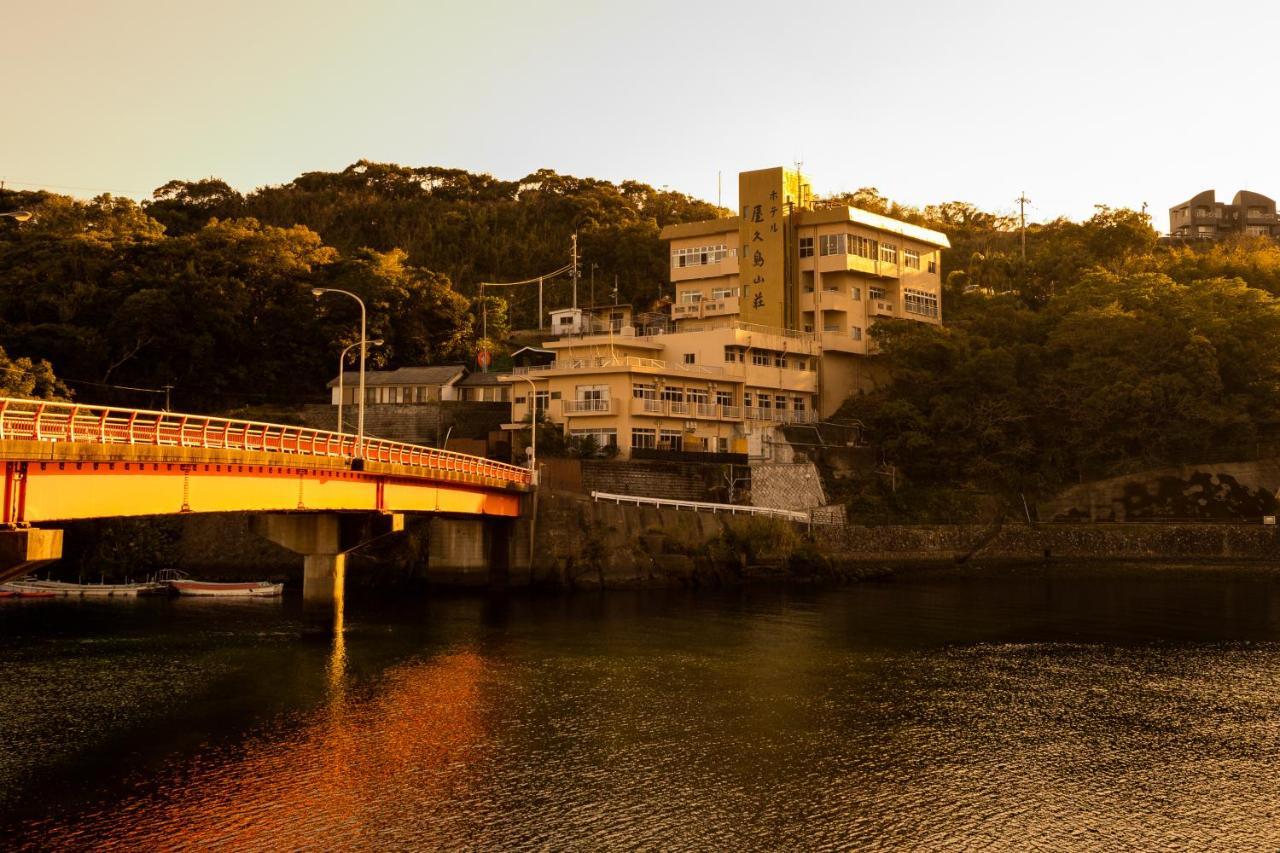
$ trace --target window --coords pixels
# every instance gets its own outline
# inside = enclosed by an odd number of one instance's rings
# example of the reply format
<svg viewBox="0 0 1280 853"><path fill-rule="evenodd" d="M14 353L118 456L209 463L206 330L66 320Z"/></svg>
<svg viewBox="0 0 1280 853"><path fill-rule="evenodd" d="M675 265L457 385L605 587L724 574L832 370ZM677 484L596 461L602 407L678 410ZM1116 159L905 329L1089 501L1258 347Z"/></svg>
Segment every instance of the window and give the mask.
<svg viewBox="0 0 1280 853"><path fill-rule="evenodd" d="M937 318L939 314L937 295L911 289L907 289L904 293L904 310L908 313Z"/></svg>
<svg viewBox="0 0 1280 853"><path fill-rule="evenodd" d="M687 394L688 402L693 403L702 403L704 404L708 402L708 389L687 388Z"/></svg>
<svg viewBox="0 0 1280 853"><path fill-rule="evenodd" d="M898 256L897 247L884 243L880 243L880 261L897 264Z"/></svg>
<svg viewBox="0 0 1280 853"><path fill-rule="evenodd" d="M740 293L739 288L721 287L711 289L711 299L716 300L737 297Z"/></svg>
<svg viewBox="0 0 1280 853"><path fill-rule="evenodd" d="M910 249L904 249L902 254L903 256L903 264L908 268L920 270L920 256L918 252Z"/></svg>
<svg viewBox="0 0 1280 853"><path fill-rule="evenodd" d="M873 260L877 257L877 241L872 239L856 235L850 235L847 242L848 248L848 253Z"/></svg>
<svg viewBox="0 0 1280 853"><path fill-rule="evenodd" d="M770 362L770 355L767 351L757 350L752 351L752 364L756 366L768 366Z"/></svg>
<svg viewBox="0 0 1280 853"><path fill-rule="evenodd" d="M758 395L757 407L761 409L770 409L772 406L772 398L770 394L761 392Z"/></svg>
<svg viewBox="0 0 1280 853"><path fill-rule="evenodd" d="M753 396L752 392L748 391L744 391L743 396L743 405L748 408L751 408L753 405Z"/></svg>
<svg viewBox="0 0 1280 853"><path fill-rule="evenodd" d="M658 445L660 449L679 451L683 450L683 436L682 432L675 430L662 429L659 434L659 440Z"/></svg>
<svg viewBox="0 0 1280 853"><path fill-rule="evenodd" d="M862 327L856 326L851 326L851 336L853 340L858 341L862 340L863 335L863 331Z"/></svg>
<svg viewBox="0 0 1280 853"><path fill-rule="evenodd" d="M656 447L656 430L651 428L633 428L631 435L631 447L634 449L652 449Z"/></svg>
<svg viewBox="0 0 1280 853"><path fill-rule="evenodd" d="M645 399L652 400L657 399L657 393L655 384L641 383L633 383L633 398L638 399Z"/></svg>
<svg viewBox="0 0 1280 853"><path fill-rule="evenodd" d="M813 257L814 251L814 241L812 237L803 237L799 239L799 257L804 258Z"/></svg>
<svg viewBox="0 0 1280 853"><path fill-rule="evenodd" d="M672 250L672 267L679 268L705 265L722 262L725 258L736 256L734 250L728 250L725 244L714 245Z"/></svg>
<svg viewBox="0 0 1280 853"><path fill-rule="evenodd" d="M717 405L724 406L732 406L732 392L728 391L715 391L715 401Z"/></svg>
<svg viewBox="0 0 1280 853"><path fill-rule="evenodd" d="M563 326L572 325L574 320L573 316L560 316L557 321L559 325Z"/></svg>
<svg viewBox="0 0 1280 853"><path fill-rule="evenodd" d="M575 438L580 439L592 438L598 448L602 448L610 446L617 447L617 431L613 428L593 428L591 429L570 429L570 435Z"/></svg>
<svg viewBox="0 0 1280 853"><path fill-rule="evenodd" d="M819 249L820 255L825 256L840 254L845 254L845 234L835 234L833 235L821 235L819 238Z"/></svg>
<svg viewBox="0 0 1280 853"><path fill-rule="evenodd" d="M537 410L540 415L548 410L550 399L549 393L545 391L540 391L535 394L535 405Z"/></svg>
<svg viewBox="0 0 1280 853"><path fill-rule="evenodd" d="M850 289L850 296L852 300L857 301L861 301L861 287L851 286Z"/></svg>
<svg viewBox="0 0 1280 853"><path fill-rule="evenodd" d="M781 394L776 396L776 402L775 406L777 410L784 411L787 409L787 397Z"/></svg>
<svg viewBox="0 0 1280 853"><path fill-rule="evenodd" d="M873 286L868 288L868 297L872 300L884 300L886 297L884 288Z"/></svg>
<svg viewBox="0 0 1280 853"><path fill-rule="evenodd" d="M696 363L696 353L683 353L683 363L687 365L691 365Z"/></svg>
<svg viewBox="0 0 1280 853"><path fill-rule="evenodd" d="M784 354L780 353L774 353L774 367L785 368L785 358Z"/></svg>
<svg viewBox="0 0 1280 853"><path fill-rule="evenodd" d="M740 363L744 361L744 349L732 346L726 346L724 349L724 361Z"/></svg>
<svg viewBox="0 0 1280 853"><path fill-rule="evenodd" d="M695 304L702 301L702 292L698 290L685 290L680 295L680 301L684 304Z"/></svg>
<svg viewBox="0 0 1280 853"><path fill-rule="evenodd" d="M806 402L804 397L800 396L793 397L792 406L794 412L801 413L806 410Z"/></svg>
<svg viewBox="0 0 1280 853"><path fill-rule="evenodd" d="M661 399L666 401L679 402L684 402L684 389L679 386L664 386L661 390Z"/></svg>
<svg viewBox="0 0 1280 853"><path fill-rule="evenodd" d="M717 437L715 440L716 452L723 453L729 452L729 442L728 438L722 437Z"/></svg>
<svg viewBox="0 0 1280 853"><path fill-rule="evenodd" d="M1269 226L1246 226L1245 233L1251 236L1268 236L1270 232Z"/></svg>
<svg viewBox="0 0 1280 853"><path fill-rule="evenodd" d="M931 256L927 263L927 272L937 274L937 261L933 258Z"/></svg>

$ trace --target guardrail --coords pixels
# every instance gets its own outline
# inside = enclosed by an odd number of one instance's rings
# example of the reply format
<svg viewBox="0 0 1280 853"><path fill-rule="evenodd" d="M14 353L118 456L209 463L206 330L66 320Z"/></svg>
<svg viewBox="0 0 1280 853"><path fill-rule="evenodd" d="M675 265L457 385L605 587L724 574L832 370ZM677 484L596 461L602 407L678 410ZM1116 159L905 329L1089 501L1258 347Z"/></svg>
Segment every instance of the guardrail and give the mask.
<svg viewBox="0 0 1280 853"><path fill-rule="evenodd" d="M620 505L624 503L639 506L665 507L698 512L725 513L736 515L745 515L778 517L797 522L810 523L814 520L809 512L773 508L643 497L593 491L590 496L597 502L611 502Z"/></svg>
<svg viewBox="0 0 1280 853"><path fill-rule="evenodd" d="M199 415L0 397L0 440L26 440L38 442L166 446L279 453L339 459L358 459L423 468L435 472L456 472L527 485L531 480L531 472L525 468L449 451L365 436L362 444L352 435L301 427Z"/></svg>

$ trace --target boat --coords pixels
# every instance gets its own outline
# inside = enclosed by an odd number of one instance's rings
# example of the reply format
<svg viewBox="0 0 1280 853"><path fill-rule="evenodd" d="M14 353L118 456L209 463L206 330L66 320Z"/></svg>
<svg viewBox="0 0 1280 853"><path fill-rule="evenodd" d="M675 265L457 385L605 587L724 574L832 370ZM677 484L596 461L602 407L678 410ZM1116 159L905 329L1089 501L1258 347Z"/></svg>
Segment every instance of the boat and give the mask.
<svg viewBox="0 0 1280 853"><path fill-rule="evenodd" d="M74 597L135 597L141 595L162 595L168 592L164 584L157 582L136 582L117 584L100 583L94 584L85 584L46 580L25 579L5 584L4 588L14 592L21 597L53 597L57 596Z"/></svg>
<svg viewBox="0 0 1280 853"><path fill-rule="evenodd" d="M180 596L230 597L276 597L282 594L284 584L266 581L246 582L212 582L195 580L187 578L182 578L165 581L166 585Z"/></svg>
<svg viewBox="0 0 1280 853"><path fill-rule="evenodd" d="M35 598L53 598L57 596L57 593L51 591L26 588L21 586L21 582L11 582L13 583L0 584L0 598L26 599Z"/></svg>

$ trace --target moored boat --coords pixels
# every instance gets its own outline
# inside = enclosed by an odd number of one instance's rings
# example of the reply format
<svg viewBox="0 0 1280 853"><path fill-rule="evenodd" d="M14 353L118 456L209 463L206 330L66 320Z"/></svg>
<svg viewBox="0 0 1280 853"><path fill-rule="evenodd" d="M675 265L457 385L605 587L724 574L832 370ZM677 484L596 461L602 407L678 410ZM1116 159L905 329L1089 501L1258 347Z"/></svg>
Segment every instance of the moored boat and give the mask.
<svg viewBox="0 0 1280 853"><path fill-rule="evenodd" d="M41 598L53 598L57 596L57 593L51 591L27 588L21 585L21 582L11 582L13 583L0 584L0 598L18 599Z"/></svg>
<svg viewBox="0 0 1280 853"><path fill-rule="evenodd" d="M116 584L84 584L46 580L22 580L4 584L5 588L15 592L22 597L82 596L87 597L135 597L141 595L157 594L162 595L167 593L166 586L157 582L143 582Z"/></svg>
<svg viewBox="0 0 1280 853"><path fill-rule="evenodd" d="M188 596L229 597L273 597L281 595L283 590L283 583L272 583L268 581L246 582L210 582L181 578L164 582L179 595Z"/></svg>

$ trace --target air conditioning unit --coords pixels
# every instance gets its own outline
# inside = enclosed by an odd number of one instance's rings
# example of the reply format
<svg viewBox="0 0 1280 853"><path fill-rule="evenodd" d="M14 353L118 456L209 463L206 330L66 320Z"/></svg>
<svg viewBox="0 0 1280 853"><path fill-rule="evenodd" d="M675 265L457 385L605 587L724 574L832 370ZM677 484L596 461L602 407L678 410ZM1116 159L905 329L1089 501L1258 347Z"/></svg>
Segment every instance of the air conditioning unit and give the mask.
<svg viewBox="0 0 1280 853"><path fill-rule="evenodd" d="M690 433L695 432L696 428L696 421L688 420L684 422L684 428L685 432Z"/></svg>

